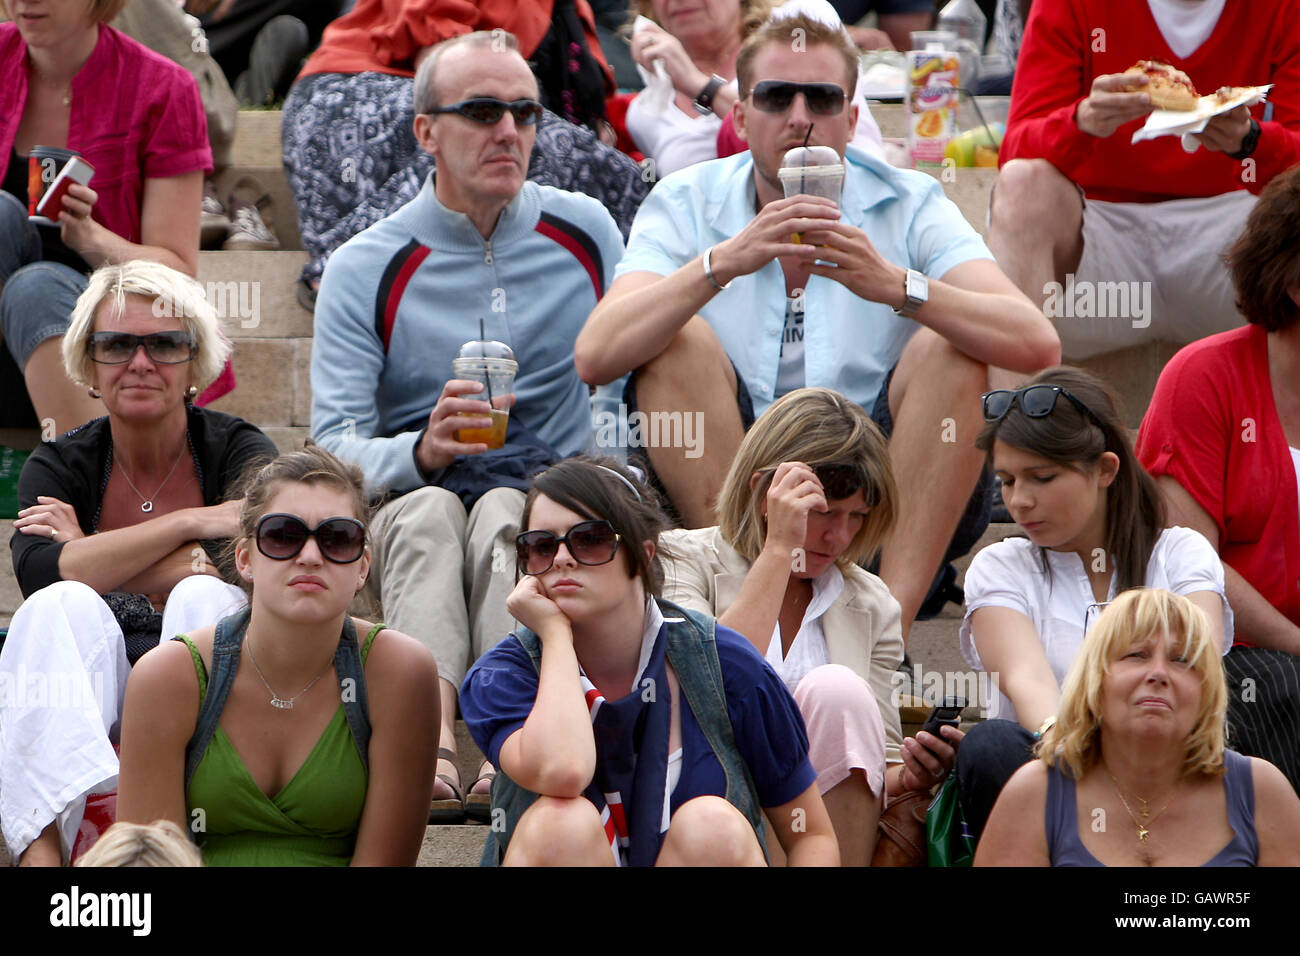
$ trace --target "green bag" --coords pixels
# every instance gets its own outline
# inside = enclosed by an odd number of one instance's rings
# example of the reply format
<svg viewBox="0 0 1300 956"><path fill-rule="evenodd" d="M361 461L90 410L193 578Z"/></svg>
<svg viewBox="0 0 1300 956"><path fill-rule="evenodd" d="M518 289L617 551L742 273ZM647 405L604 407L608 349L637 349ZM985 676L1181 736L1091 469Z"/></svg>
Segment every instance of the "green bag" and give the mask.
<svg viewBox="0 0 1300 956"><path fill-rule="evenodd" d="M4 446L0 446L0 518L16 518L19 508L17 487L19 474L30 452Z"/></svg>
<svg viewBox="0 0 1300 956"><path fill-rule="evenodd" d="M973 862L975 843L971 836L961 808L960 795L956 774L951 773L926 811L926 832L928 847L928 867L970 867Z"/></svg>

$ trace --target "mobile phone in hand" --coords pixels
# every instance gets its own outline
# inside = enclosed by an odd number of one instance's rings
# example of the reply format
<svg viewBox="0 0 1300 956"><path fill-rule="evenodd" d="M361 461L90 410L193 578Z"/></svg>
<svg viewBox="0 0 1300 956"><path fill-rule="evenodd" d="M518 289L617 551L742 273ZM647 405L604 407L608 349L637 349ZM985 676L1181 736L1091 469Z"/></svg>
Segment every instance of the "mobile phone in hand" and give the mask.
<svg viewBox="0 0 1300 956"><path fill-rule="evenodd" d="M960 715L966 704L965 699L960 697L945 697L940 704L933 708L921 730L943 739L940 731L943 726L959 727Z"/></svg>
<svg viewBox="0 0 1300 956"><path fill-rule="evenodd" d="M80 157L72 157L65 165L37 205L36 210L38 217L43 217L56 226L63 207L63 201L71 184L87 185L94 174L94 169Z"/></svg>

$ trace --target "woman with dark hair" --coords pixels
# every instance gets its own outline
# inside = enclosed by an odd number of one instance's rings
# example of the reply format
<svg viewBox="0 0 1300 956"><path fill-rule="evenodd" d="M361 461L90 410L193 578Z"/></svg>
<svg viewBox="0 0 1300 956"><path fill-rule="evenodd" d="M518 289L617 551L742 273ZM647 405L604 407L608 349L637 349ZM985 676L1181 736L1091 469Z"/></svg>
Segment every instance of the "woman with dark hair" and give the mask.
<svg viewBox="0 0 1300 956"><path fill-rule="evenodd" d="M1225 714L1229 692L1220 662L1221 645L1209 620L1192 601L1161 589L1136 589L1120 595L1097 619L1062 686L1059 720L1044 733L1035 750L1038 758L1018 770L999 797L975 859L982 866L1294 866L1300 863L1300 800L1274 765L1225 749Z"/></svg>
<svg viewBox="0 0 1300 956"><path fill-rule="evenodd" d="M1137 453L1165 496L1170 519L1200 532L1220 554L1225 568L1226 592L1236 615L1236 643L1224 662L1231 686L1250 680L1254 695L1230 694L1228 714L1235 749L1270 760L1300 789L1300 483L1300 215L1300 167L1276 176L1261 194L1228 258L1240 312L1249 320L1246 326L1206 338L1182 348L1163 369L1138 435Z"/></svg>
<svg viewBox="0 0 1300 956"><path fill-rule="evenodd" d="M830 389L812 388L792 391L773 404L745 435L718 497L719 527L668 531L662 539L668 560L666 594L681 606L719 617L719 622L745 635L790 688L809 730L810 755L846 866L865 866L871 861L883 804L940 782L950 767L961 732L952 727L941 741L923 733L920 740L903 741L894 678L903 655L899 607L882 581L855 563L874 554L893 525L897 495L884 436L861 407Z"/></svg>
<svg viewBox="0 0 1300 956"><path fill-rule="evenodd" d="M498 772L492 786L493 826L483 858L490 865L765 865L761 815L764 809L791 865L837 865L836 840L814 780L803 722L786 688L744 637L706 617L657 598L662 580L657 549L663 517L647 488L610 459L569 459L538 475L526 501L517 542L519 580L507 606L524 627L480 658L464 680L460 700L467 726Z"/></svg>
<svg viewBox="0 0 1300 956"><path fill-rule="evenodd" d="M1024 534L986 547L973 558L965 578L966 615L960 630L961 651L972 667L996 675L999 692L986 720L966 736L957 759L958 779L968 823L977 838L1002 786L1018 766L1030 759L1033 743L1054 722L1064 678L1082 646L1092 615L1122 591L1137 587L1162 588L1187 597L1207 616L1214 643L1226 652L1233 630L1232 612L1224 596L1222 565L1204 537L1189 528L1166 528L1159 490L1137 461L1111 391L1090 373L1058 366L1039 373L1017 390L995 390L983 395L985 426L975 441L1001 479L1005 504Z"/></svg>
<svg viewBox="0 0 1300 956"><path fill-rule="evenodd" d="M169 640L145 656L130 675L123 717L119 818L130 822L172 821L193 831L207 865L414 865L422 843L433 784L439 721L437 668L430 652L410 636L351 617L347 608L366 580L371 560L366 527L369 510L360 470L311 445L260 467L246 484L233 556L250 605L212 625Z"/></svg>

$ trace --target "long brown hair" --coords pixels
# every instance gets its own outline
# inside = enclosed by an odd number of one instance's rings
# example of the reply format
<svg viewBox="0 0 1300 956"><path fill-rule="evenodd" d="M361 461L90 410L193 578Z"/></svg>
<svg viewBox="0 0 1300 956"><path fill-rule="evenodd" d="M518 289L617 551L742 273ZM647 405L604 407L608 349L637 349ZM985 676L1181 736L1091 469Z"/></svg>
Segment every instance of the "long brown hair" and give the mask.
<svg viewBox="0 0 1300 956"><path fill-rule="evenodd" d="M1117 409L1118 402L1112 390L1101 380L1077 367L1059 366L1041 371L1019 387L1040 384L1059 385L1073 395L1096 416L1096 421L1062 396L1047 417L1029 418L1017 402L1000 421L986 424L976 439L976 447L987 453L990 463L995 439L1081 473L1095 466L1102 454L1109 451L1120 459L1115 479L1106 491L1105 551L1116 570L1118 590L1144 586L1149 557L1165 525L1165 510L1159 488L1134 455L1132 442Z"/></svg>

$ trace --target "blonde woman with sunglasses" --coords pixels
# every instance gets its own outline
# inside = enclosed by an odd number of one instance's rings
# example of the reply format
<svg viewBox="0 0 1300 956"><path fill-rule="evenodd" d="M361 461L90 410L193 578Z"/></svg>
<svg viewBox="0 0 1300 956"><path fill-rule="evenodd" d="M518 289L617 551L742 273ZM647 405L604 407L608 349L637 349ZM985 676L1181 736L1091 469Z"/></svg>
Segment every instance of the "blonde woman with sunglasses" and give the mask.
<svg viewBox="0 0 1300 956"><path fill-rule="evenodd" d="M1042 371L1016 390L996 390L983 395L985 425L976 442L1001 480L1004 503L1023 534L986 547L973 558L964 581L966 612L960 631L961 651L971 666L995 676L999 692L990 703L988 720L968 733L956 765L967 822L977 838L1004 782L1029 758L1032 745L1051 725L1058 711L1062 682L1078 654L1093 615L1121 592L1136 587L1162 588L1186 597L1206 615L1213 642L1224 654L1231 645L1233 616L1224 594L1223 566L1205 538L1187 527L1166 528L1163 503L1154 482L1137 460L1111 391L1092 375L1074 368L1058 367Z"/></svg>

